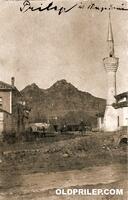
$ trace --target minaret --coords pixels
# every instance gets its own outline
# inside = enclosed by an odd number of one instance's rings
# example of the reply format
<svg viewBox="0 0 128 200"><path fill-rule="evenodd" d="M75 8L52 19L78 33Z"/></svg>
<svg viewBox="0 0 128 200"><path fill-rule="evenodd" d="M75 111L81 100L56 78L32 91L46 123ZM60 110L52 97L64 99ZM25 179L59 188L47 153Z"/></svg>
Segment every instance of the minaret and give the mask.
<svg viewBox="0 0 128 200"><path fill-rule="evenodd" d="M108 33L107 42L108 46L108 50L109 56L103 59L103 61L107 76L107 100L105 113L104 120L104 130L107 131L116 131L117 129L117 116L116 109L114 109L113 104L116 100L115 101L116 89L116 73L118 68L119 58L115 57L114 48L114 41L112 29L111 18L109 13L109 18Z"/></svg>

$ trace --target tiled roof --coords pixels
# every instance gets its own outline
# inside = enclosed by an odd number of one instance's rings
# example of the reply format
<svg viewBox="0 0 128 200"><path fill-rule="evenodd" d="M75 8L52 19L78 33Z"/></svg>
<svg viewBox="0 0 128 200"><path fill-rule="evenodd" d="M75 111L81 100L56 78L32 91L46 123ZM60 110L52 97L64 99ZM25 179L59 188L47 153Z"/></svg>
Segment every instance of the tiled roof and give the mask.
<svg viewBox="0 0 128 200"><path fill-rule="evenodd" d="M119 100L125 97L128 97L128 91L123 93L122 93L115 96L116 99Z"/></svg>
<svg viewBox="0 0 128 200"><path fill-rule="evenodd" d="M11 85L11 84L6 83L2 81L0 81L0 91L14 91L20 96L22 96L20 92L16 87Z"/></svg>
<svg viewBox="0 0 128 200"><path fill-rule="evenodd" d="M2 81L0 81L0 91L2 89L7 90L5 89L9 90L10 89L11 90L16 88L14 87L13 86Z"/></svg>

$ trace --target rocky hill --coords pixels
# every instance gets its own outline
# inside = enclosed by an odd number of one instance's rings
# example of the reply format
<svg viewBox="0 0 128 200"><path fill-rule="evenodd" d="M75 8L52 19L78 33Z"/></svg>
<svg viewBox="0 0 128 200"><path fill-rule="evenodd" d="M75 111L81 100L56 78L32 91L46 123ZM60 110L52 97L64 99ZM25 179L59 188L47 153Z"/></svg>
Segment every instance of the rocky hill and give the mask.
<svg viewBox="0 0 128 200"><path fill-rule="evenodd" d="M57 123L61 122L62 123L79 123L81 119L82 120L86 122L88 122L94 125L96 122L96 114L99 113L104 112L105 106L105 100L103 99L92 96L91 94L87 92L83 92L79 90L70 83L69 83L65 80L61 80L59 81L58 81L49 88L44 90L40 88L34 83L24 88L21 92L25 99L32 109L31 110L30 119L34 122L40 122L48 120L52 120Z"/></svg>

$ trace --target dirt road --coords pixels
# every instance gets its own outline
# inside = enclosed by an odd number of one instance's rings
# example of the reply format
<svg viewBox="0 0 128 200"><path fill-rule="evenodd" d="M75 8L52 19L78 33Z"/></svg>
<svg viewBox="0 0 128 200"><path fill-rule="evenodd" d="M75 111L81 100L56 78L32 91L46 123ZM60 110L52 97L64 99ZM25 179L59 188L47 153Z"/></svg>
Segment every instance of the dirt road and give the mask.
<svg viewBox="0 0 128 200"><path fill-rule="evenodd" d="M126 167L121 164L110 164L112 165L86 168L81 170L76 170L61 172L40 173L30 174L19 176L10 177L10 186L8 183L8 188L1 190L0 199L1 200L17 200L15 199L22 200L27 200L31 199L36 200L43 200L50 199L54 200L69 199L83 199L92 200L99 199L97 200L106 199L109 197L105 197L101 196L97 197L81 196L74 196L56 196L55 191L56 188L69 188L73 187L82 188L105 188L103 187L112 188L121 188L126 189L126 175L127 171ZM122 200L126 200L126 191L125 191L124 195L125 196L121 197L116 196L116 197L116 199ZM6 177L2 177L4 182L4 178L7 182L7 177ZM112 200L114 200L115 198L115 197L112 197ZM9 180L8 178L8 182L9 184ZM13 186L12 188L12 184L13 182ZM1 183L2 185L2 180Z"/></svg>

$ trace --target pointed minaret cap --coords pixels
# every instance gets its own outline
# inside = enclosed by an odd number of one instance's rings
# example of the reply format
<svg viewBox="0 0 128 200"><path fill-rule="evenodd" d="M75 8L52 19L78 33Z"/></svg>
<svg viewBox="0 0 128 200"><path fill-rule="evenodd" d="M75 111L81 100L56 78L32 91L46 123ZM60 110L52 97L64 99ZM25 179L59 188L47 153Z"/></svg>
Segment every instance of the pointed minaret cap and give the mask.
<svg viewBox="0 0 128 200"><path fill-rule="evenodd" d="M108 34L107 41L114 41L113 36L112 28L111 19L111 15L109 11L109 19L108 30Z"/></svg>
<svg viewBox="0 0 128 200"><path fill-rule="evenodd" d="M108 45L109 57L114 57L114 42L112 28L111 20L110 11L109 13L109 18L108 31L108 38L107 39Z"/></svg>

